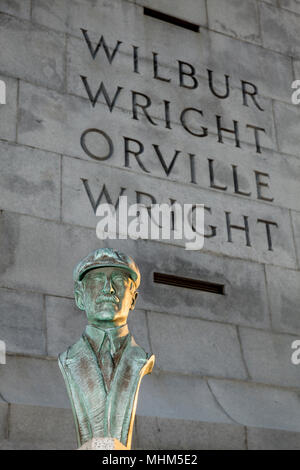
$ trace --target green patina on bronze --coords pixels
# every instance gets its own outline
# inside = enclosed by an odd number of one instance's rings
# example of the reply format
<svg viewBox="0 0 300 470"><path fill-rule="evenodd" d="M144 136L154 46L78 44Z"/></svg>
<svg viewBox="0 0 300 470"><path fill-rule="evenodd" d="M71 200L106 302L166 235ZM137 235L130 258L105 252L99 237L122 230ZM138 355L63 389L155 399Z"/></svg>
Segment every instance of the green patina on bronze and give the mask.
<svg viewBox="0 0 300 470"><path fill-rule="evenodd" d="M88 324L80 340L59 356L59 365L65 380L73 411L76 426L78 442L80 446L93 438L112 437L117 439L130 449L138 390L142 376L151 371L154 363L154 357L147 354L135 342L127 327L128 312L134 309L140 280L140 272L132 258L112 249L98 249L82 260L74 270L75 300L78 307L86 312Z"/></svg>

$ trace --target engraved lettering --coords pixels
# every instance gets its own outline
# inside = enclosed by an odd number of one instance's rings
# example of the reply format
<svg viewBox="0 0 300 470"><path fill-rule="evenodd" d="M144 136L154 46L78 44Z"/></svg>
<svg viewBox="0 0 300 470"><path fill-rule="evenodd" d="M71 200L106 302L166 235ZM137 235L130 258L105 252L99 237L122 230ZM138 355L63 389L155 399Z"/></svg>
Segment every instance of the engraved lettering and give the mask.
<svg viewBox="0 0 300 470"><path fill-rule="evenodd" d="M81 146L85 153L91 158L97 160L103 161L108 159L112 156L114 152L114 148L113 143L111 139L104 131L97 129L86 129L88 130L84 131L82 135L80 140ZM104 137L108 145L108 152L106 155L102 156L96 155L89 150L86 144L86 139L87 135L93 133L99 134Z"/></svg>
<svg viewBox="0 0 300 470"><path fill-rule="evenodd" d="M171 82L171 79L160 76L159 75L159 70L158 72L159 67L158 62L158 54L154 52L153 53L153 60L154 74L154 78L165 82Z"/></svg>
<svg viewBox="0 0 300 470"><path fill-rule="evenodd" d="M221 99L225 99L229 97L230 93L229 78L231 78L227 75L224 75L225 79L225 84L226 90L224 94L223 95L215 91L214 85L213 82L213 71L207 69L208 73L209 85L209 87L212 93L217 97Z"/></svg>
<svg viewBox="0 0 300 470"><path fill-rule="evenodd" d="M219 143L224 143L223 140L223 136L222 132L226 132L232 134L234 134L235 137L236 147L240 148L239 132L238 121L233 120L234 128L233 130L222 127L222 116L218 116L217 114L216 119L217 119L218 139Z"/></svg>
<svg viewBox="0 0 300 470"><path fill-rule="evenodd" d="M209 165L210 186L212 188L220 190L225 191L227 190L227 186L222 186L215 184L214 167L214 160L212 159L208 159Z"/></svg>
<svg viewBox="0 0 300 470"><path fill-rule="evenodd" d="M258 96L258 91L257 86L249 82L241 80L242 85L243 101L243 105L248 106L249 106L247 98L247 96L250 96L256 106L260 111L264 111L264 110L259 104L256 99L257 94ZM252 87L252 91L249 90L248 87Z"/></svg>
<svg viewBox="0 0 300 470"><path fill-rule="evenodd" d="M181 152L182 151L175 150L174 156L169 166L166 165L164 158L160 150L160 149L159 145L153 144L154 149L164 170L167 176L170 174L173 168L178 156Z"/></svg>
<svg viewBox="0 0 300 470"><path fill-rule="evenodd" d="M111 113L113 110L117 100L119 97L120 93L123 89L123 87L118 87L113 99L111 100L106 90L104 83L102 81L94 97L92 93L89 84L87 80L87 77L83 76L81 76L83 83L89 99L94 108L96 104L100 95L103 94L106 103Z"/></svg>
<svg viewBox="0 0 300 470"><path fill-rule="evenodd" d="M232 224L231 223L230 212L225 211L227 228L228 240L228 242L233 243L232 236L232 229L240 230L245 232L246 242L246 246L251 247L250 238L249 227L248 220L248 216L243 216L244 220L244 226L240 226Z"/></svg>
<svg viewBox="0 0 300 470"><path fill-rule="evenodd" d="M190 64L182 61L178 60L179 66L179 79L180 87L184 87L190 89L196 89L198 86L198 82L196 78L195 77L196 71L193 65ZM188 77L191 79L192 83L188 85L185 81L183 77ZM188 71L185 69L189 69Z"/></svg>
<svg viewBox="0 0 300 470"><path fill-rule="evenodd" d="M266 227L266 231L268 246L268 250L270 251L274 251L273 248L272 240L271 231L270 227L273 226L278 228L278 224L275 222L262 219L257 219L257 222L260 223L264 223Z"/></svg>
<svg viewBox="0 0 300 470"><path fill-rule="evenodd" d="M95 200L91 191L88 180L84 178L81 178L82 181L87 194L92 207L95 214L103 196L104 196L106 200L109 204L113 205L113 203L110 195L105 185L105 183L103 186L99 196L95 202ZM126 192L126 188L121 188L120 191L119 195L114 205L115 209L117 209L119 204L119 199L123 194L125 190Z"/></svg>
<svg viewBox="0 0 300 470"><path fill-rule="evenodd" d="M201 134L191 130L188 126L186 121L186 117L187 113L194 112L199 114L202 116L203 116L203 112L201 110L194 108L185 108L181 114L180 119L182 125L186 131L195 136L200 137L206 137L208 134L208 129L204 127L201 127L202 131L202 133Z"/></svg>
<svg viewBox="0 0 300 470"><path fill-rule="evenodd" d="M247 124L247 126L246 127L254 130L254 133L256 145L256 149L257 153L262 153L261 150L260 140L259 135L259 131L264 132L266 132L264 128L261 128L253 125Z"/></svg>
<svg viewBox="0 0 300 470"><path fill-rule="evenodd" d="M245 196L251 196L251 192L245 192L240 190L239 187L238 175L237 171L237 167L236 165L232 165L233 171L234 188L234 192L237 194Z"/></svg>
<svg viewBox="0 0 300 470"><path fill-rule="evenodd" d="M142 109L144 114L150 123L155 126L158 125L156 124L148 113L147 110L151 105L151 100L148 96L138 92L132 91L132 103L133 119L138 120L139 121L137 108L141 108ZM147 104L139 104L137 101L137 97L139 96L145 99L146 103Z"/></svg>
<svg viewBox="0 0 300 470"><path fill-rule="evenodd" d="M256 179L257 193L257 198L263 200L271 202L275 199L272 197L267 197L262 195L262 189L260 188L264 187L269 188L269 184L261 180L261 177L265 177L269 178L269 174L258 171L254 171Z"/></svg>
<svg viewBox="0 0 300 470"><path fill-rule="evenodd" d="M151 173L151 172L147 170L141 161L139 157L144 151L144 147L143 143L137 140L131 138L125 137L124 136L125 152L125 167L130 168L131 168L129 158L130 155L134 155L140 167L143 171L147 173ZM130 143L132 142L138 145L138 150L134 150L130 149Z"/></svg>
<svg viewBox="0 0 300 470"><path fill-rule="evenodd" d="M81 28L84 37L87 44L93 60L95 60L99 50L102 46L104 50L109 63L111 65L119 48L122 43L122 41L117 41L116 45L114 49L111 54L108 46L107 45L103 36L101 36L101 37L96 47L97 48L93 48L92 43L88 35L88 31L84 29Z"/></svg>

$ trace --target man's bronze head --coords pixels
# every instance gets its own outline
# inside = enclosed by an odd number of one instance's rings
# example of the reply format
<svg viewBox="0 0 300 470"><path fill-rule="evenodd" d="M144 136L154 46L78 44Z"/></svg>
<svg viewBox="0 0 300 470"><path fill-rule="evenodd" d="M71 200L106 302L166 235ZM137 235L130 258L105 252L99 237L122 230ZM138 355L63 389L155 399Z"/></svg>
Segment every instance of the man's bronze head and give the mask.
<svg viewBox="0 0 300 470"><path fill-rule="evenodd" d="M74 271L75 293L75 300L78 307L86 312L89 323L98 326L105 328L115 326L120 326L126 324L129 311L134 309L137 296L137 291L140 281L140 273L132 258L117 251L109 249L100 249L92 253L82 260L77 266Z"/></svg>

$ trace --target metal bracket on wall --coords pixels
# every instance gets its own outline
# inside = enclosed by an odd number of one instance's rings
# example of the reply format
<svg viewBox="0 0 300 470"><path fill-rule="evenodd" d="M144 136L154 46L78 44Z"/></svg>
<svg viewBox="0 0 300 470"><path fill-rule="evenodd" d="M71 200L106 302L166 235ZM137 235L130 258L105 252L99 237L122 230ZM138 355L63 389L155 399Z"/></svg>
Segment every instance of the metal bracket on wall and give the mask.
<svg viewBox="0 0 300 470"><path fill-rule="evenodd" d="M144 15L147 16L178 26L189 30L195 32L199 33L200 31L200 26L182 19L165 14L159 11L144 7Z"/></svg>
<svg viewBox="0 0 300 470"><path fill-rule="evenodd" d="M168 274L153 272L153 279L154 283L156 283L179 287L191 289L218 294L221 295L225 295L225 285L221 284L214 283L206 281L188 278Z"/></svg>

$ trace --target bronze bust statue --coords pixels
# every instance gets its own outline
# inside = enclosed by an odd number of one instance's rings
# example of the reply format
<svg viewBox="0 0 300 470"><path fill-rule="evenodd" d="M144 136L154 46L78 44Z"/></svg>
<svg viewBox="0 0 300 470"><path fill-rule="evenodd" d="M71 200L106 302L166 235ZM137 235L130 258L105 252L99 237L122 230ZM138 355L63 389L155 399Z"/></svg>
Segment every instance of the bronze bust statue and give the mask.
<svg viewBox="0 0 300 470"><path fill-rule="evenodd" d="M152 371L155 358L145 353L143 349L136 344L128 329L127 322L129 311L134 309L140 280L140 272L132 258L115 250L105 248L96 250L81 261L75 269L73 274L76 306L86 312L88 324L80 340L59 356L59 365L65 380L74 416L79 447L95 438L115 438L127 448L130 449L139 388L143 376Z"/></svg>

